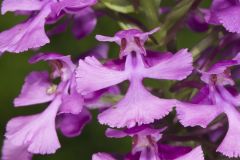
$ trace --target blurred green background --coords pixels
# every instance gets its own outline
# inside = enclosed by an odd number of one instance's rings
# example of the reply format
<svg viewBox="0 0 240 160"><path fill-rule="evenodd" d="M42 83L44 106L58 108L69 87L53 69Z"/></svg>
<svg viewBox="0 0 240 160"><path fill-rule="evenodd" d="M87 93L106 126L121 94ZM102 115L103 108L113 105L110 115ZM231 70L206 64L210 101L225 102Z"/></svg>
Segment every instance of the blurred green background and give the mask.
<svg viewBox="0 0 240 160"><path fill-rule="evenodd" d="M13 108L13 100L19 93L25 77L29 73L34 70L43 70L48 69L48 64L43 62L36 64L30 65L27 60L36 52L32 51L19 54L12 54L8 53L3 55L0 59L0 143L1 147L4 138L5 126L8 120L15 116L32 114L41 112L47 105L47 104L18 108ZM81 136L74 138L65 138L59 133L59 137L62 147L54 155L42 156L34 156L34 160L89 160L92 154L101 151L110 152L125 153L131 149L131 142L129 138L121 139L109 139L104 136L104 132L106 127L99 124L96 119L97 112L93 110L93 121L85 127ZM120 30L118 23L113 19L106 17L101 17L98 21L96 28L91 35L81 40L76 40L72 35L70 29L65 33L51 37L51 43L41 48L41 51L54 52L65 54L70 54L74 59L82 53L90 49L98 44L94 37L96 34L113 35L116 31ZM185 26L177 35L177 48L192 48L196 43L200 41L204 34L200 33L194 33ZM17 24L26 18L22 16L16 16L10 12L5 15L0 15L0 31L5 30ZM114 44L110 44L110 51L109 53L110 57L116 57L118 53L118 46ZM161 5L170 6L175 4L175 0L164 0ZM203 6L207 6L211 0L204 0Z"/></svg>

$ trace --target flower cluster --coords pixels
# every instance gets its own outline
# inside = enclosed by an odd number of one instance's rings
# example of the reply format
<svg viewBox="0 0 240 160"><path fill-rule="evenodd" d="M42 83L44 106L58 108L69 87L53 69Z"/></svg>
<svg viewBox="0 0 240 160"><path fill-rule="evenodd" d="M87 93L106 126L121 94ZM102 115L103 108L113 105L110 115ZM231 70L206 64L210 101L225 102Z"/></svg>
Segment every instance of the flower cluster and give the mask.
<svg viewBox="0 0 240 160"><path fill-rule="evenodd" d="M40 113L29 115L20 116L10 119L6 126L5 138L3 143L1 160L31 160L34 155L54 154L61 146L57 132L60 131L65 137L75 137L80 135L85 125L89 124L93 118L92 110L98 109L97 119L99 123L108 127L104 135L109 138L119 138L130 137L132 144L131 150L126 153L110 153L104 150L92 154L92 160L201 160L208 159L210 153L204 150L210 143L214 144L210 151L229 157L240 157L240 115L238 107L240 103L240 97L236 83L239 76L240 55L239 50L240 34L240 2L233 0L214 0L208 9L196 8L199 4L192 1L187 14L181 16L183 17L166 31L167 26L173 23L168 21L162 28L154 26L152 30L145 32L141 28L141 23L134 20L139 26L118 31L113 37L100 35L96 35L96 39L102 44L80 55L76 61L69 55L41 52L28 59L30 64L42 61L49 63L50 70L30 72L26 77L20 93L13 101L15 107L25 107L38 104L47 104L46 108ZM0 32L0 54L7 52L19 53L32 49L36 49L50 42L49 37L55 34L64 32L67 28L68 22L73 21L72 30L76 38L80 39L88 35L95 29L98 16L95 12L99 11L101 16L107 16L112 9L123 13L129 12L104 1L93 10L93 5L98 4L97 0L3 0L1 10L3 14L10 11L27 16L27 20L6 31ZM175 53L155 51L164 46L167 50L174 40L174 32L183 26L179 23L185 23L194 32L207 32L210 36L205 39L195 48L190 51L186 48L181 49L171 48ZM120 47L117 59L108 59L108 46L105 42L114 42ZM174 8L166 8L164 12L160 7L160 15L168 14L168 18L174 21L170 15L177 17L179 12L174 13ZM146 79L150 81L154 79L160 87L147 86ZM45 24L51 25L57 24L50 30L45 32ZM211 44L210 40L216 38L220 44ZM163 39L157 39L168 32ZM190 145L184 141L191 141ZM166 90L164 85L169 85ZM126 16L128 20L133 18ZM103 9L105 4L108 8ZM58 21L63 21L59 25ZM186 0L183 1L186 6Z"/></svg>

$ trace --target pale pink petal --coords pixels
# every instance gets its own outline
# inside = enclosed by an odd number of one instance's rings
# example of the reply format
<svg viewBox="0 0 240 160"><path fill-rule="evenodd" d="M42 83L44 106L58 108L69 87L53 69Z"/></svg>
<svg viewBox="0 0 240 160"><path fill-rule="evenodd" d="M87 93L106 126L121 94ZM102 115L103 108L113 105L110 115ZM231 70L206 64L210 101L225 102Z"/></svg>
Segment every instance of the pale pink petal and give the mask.
<svg viewBox="0 0 240 160"><path fill-rule="evenodd" d="M181 124L185 126L185 127L190 126L196 126L198 125L202 127L206 128L208 124L214 120L222 111L223 110L219 107L215 105L196 104L186 103L182 102L178 102L176 109L177 111L179 121L180 119Z"/></svg>
<svg viewBox="0 0 240 160"><path fill-rule="evenodd" d="M144 71L144 76L150 78L160 79L179 80L185 79L192 71L193 70L192 63L192 57L191 53L188 52L187 49L182 49L172 56L167 59L164 60L154 66L149 68Z"/></svg>
<svg viewBox="0 0 240 160"><path fill-rule="evenodd" d="M77 89L79 93L86 94L117 84L127 79L127 75L125 72L114 70L108 68L103 66L95 57L86 57L85 60L81 60L79 61L79 65L76 71L76 75Z"/></svg>
<svg viewBox="0 0 240 160"><path fill-rule="evenodd" d="M122 100L112 107L108 109L102 113L98 116L99 122L102 124L107 124L112 127L122 128L123 127L128 127L128 128L132 127L136 125L148 124L154 122L154 120L163 118L165 116L170 112L175 105L176 104L176 100L159 99L159 98L152 95L144 88L139 79L135 81L131 81L131 84L126 95Z"/></svg>
<svg viewBox="0 0 240 160"><path fill-rule="evenodd" d="M220 152L226 156L231 157L240 157L240 145L239 141L240 137L240 114L238 110L237 110L232 106L227 104L223 102L224 107L226 107L225 112L228 118L228 129L227 133L225 137L218 148L217 149L218 152Z"/></svg>
<svg viewBox="0 0 240 160"><path fill-rule="evenodd" d="M10 140L4 140L4 142L2 150L2 155L1 159L4 160L31 160L32 158L32 154L27 151L27 147L25 146L16 146L11 143Z"/></svg>
<svg viewBox="0 0 240 160"><path fill-rule="evenodd" d="M42 9L40 13L34 17L29 19L26 22L19 24L12 28L8 30L4 31L0 33L0 52L5 52L5 51L18 53L26 51L29 49L37 48L49 43L49 39L46 34L44 29L45 19L48 15L50 13L50 9L48 5Z"/></svg>
<svg viewBox="0 0 240 160"><path fill-rule="evenodd" d="M40 114L35 115L31 116L26 116L14 118L7 123L7 131L5 135L7 139L11 141L11 143L17 146L27 146L27 151L31 153L38 154L50 154L55 153L58 148L60 148L60 144L57 135L55 125L55 119L57 112L58 109L61 103L61 99L62 98L58 97L49 105L49 107Z"/></svg>
<svg viewBox="0 0 240 160"><path fill-rule="evenodd" d="M93 160L117 160L110 155L111 154L103 153L99 153L101 152L93 154L92 159Z"/></svg>
<svg viewBox="0 0 240 160"><path fill-rule="evenodd" d="M11 12L18 11L31 11L40 10L44 4L45 3L44 1L36 0L3 0L2 4L1 13L4 14L9 11L13 11Z"/></svg>
<svg viewBox="0 0 240 160"><path fill-rule="evenodd" d="M23 106L35 104L42 103L50 101L54 98L55 94L53 93L48 92L48 91L51 87L51 84L49 78L48 72L43 71L41 72L32 72L25 78L25 82L22 88L20 95L16 98L14 100L14 105L17 106Z"/></svg>
<svg viewBox="0 0 240 160"><path fill-rule="evenodd" d="M203 152L201 148L201 146L199 146L193 149L193 150L186 154L174 160L204 160L204 156Z"/></svg>

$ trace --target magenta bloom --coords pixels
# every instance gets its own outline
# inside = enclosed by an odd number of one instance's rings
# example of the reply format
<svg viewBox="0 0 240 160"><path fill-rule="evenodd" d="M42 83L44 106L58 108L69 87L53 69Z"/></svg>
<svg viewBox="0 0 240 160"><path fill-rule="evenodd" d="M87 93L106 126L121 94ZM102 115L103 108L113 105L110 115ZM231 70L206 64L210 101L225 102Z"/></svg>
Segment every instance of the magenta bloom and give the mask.
<svg viewBox="0 0 240 160"><path fill-rule="evenodd" d="M233 32L240 33L240 27L239 29L240 22L240 18L239 14L240 10L240 2L237 0L213 0L212 4L209 10L205 11L206 13L205 18L208 23L218 25L223 25L229 32Z"/></svg>
<svg viewBox="0 0 240 160"><path fill-rule="evenodd" d="M2 15L9 11L13 12L17 12L21 11L29 15L28 20L6 31L0 33L0 54L6 51L18 53L26 51L33 48L37 48L49 43L49 39L45 32L45 24L49 23L53 23L60 19L64 13L73 14L76 21L73 29L76 37L80 37L84 34L88 34L94 27L96 23L96 18L91 18L94 16L92 12L93 12L89 7L97 3L97 0L63 0L59 1L55 0L17 0L4 0L2 4ZM85 16L85 15L90 17L89 22ZM82 27L85 33L82 33L81 29ZM76 30L77 26L80 27ZM78 25L81 23L81 26Z"/></svg>
<svg viewBox="0 0 240 160"><path fill-rule="evenodd" d="M204 160L203 153L200 146L193 149L189 147L177 146L172 146L164 144L161 144L157 141L159 141L162 135L159 133L163 130L159 129L154 129L147 126L140 126L132 128L128 129L122 130L109 129L106 131L106 135L111 138L122 138L128 136L132 137L133 139L133 144L131 153L128 154L121 159L124 160L192 160L190 159L199 160ZM115 160L118 158L116 158L112 155L105 153L98 153L93 155L92 160Z"/></svg>
<svg viewBox="0 0 240 160"><path fill-rule="evenodd" d="M98 118L101 124L107 124L112 127L127 127L129 128L138 125L147 124L152 122L156 119L160 119L169 113L176 104L176 99L161 99L153 95L143 86L142 81L145 78L176 80L181 80L187 77L192 71L192 58L190 53L185 48L173 55L169 54L165 56L161 56L162 58L155 59L151 61L145 61L146 51L144 47L144 42L148 39L148 35L153 33L158 30L156 28L150 32L143 33L135 28L130 30L119 31L114 37L97 36L97 39L101 41L114 41L119 44L121 48L120 53L120 57L124 59L123 67L117 67L103 66L95 57L87 57L83 60L79 60L79 66L76 72L77 89L79 93L86 94L120 83L126 80L130 80L130 85L125 97L116 104L100 114Z"/></svg>
<svg viewBox="0 0 240 160"><path fill-rule="evenodd" d="M240 119L240 114L236 107L240 105L240 100L238 95L234 95L224 86L229 85L234 85L234 82L231 78L231 74L230 67L239 64L238 60L230 60L217 63L206 72L201 71L202 75L201 80L205 82L206 86L201 89L198 94L194 97L192 101L194 104L183 103L179 102L177 110L179 119L184 126L194 126L198 125L205 128L212 121L219 115L222 113L225 113L228 119L228 130L226 135L219 147L218 146L217 151L229 157L240 157L240 145L236 139L240 138L240 129L239 125Z"/></svg>
<svg viewBox="0 0 240 160"><path fill-rule="evenodd" d="M52 72L50 73L43 71L31 72L26 78L20 94L14 101L14 105L17 107L21 106L25 106L42 103L50 102L49 106L41 113L33 115L17 117L10 120L7 125L5 134L6 138L3 149L3 160L12 160L16 152L22 152L18 154L23 156L21 159L27 159L23 157L32 157L28 154L50 154L55 153L58 148L60 148L60 143L57 136L56 128L59 128L64 135L68 137L76 136L80 134L82 129L86 123L90 121L91 117L90 112L83 106L84 100L82 96L75 90L76 85L74 76L75 66L72 62L69 56L64 56L57 54L53 54L38 54L30 59L30 63L34 63L40 61L48 61L52 68ZM62 80L57 84L53 84L53 80L58 77ZM20 159L20 155L18 159Z"/></svg>

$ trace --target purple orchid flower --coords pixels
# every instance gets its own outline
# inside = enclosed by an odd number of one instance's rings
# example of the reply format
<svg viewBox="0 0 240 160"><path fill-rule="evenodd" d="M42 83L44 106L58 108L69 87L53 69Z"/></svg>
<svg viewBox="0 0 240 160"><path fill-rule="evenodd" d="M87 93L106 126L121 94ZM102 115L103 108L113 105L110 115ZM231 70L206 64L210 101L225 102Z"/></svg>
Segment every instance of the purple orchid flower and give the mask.
<svg viewBox="0 0 240 160"><path fill-rule="evenodd" d="M233 32L240 33L239 24L240 26L240 18L239 14L240 10L240 2L237 0L213 0L212 4L209 10L205 10L205 18L208 23L218 25L223 25L229 32Z"/></svg>
<svg viewBox="0 0 240 160"><path fill-rule="evenodd" d="M29 49L36 48L40 47L46 44L50 41L47 35L46 35L44 27L46 23L53 23L60 19L64 13L74 14L75 22L73 30L77 38L85 35L92 31L96 23L96 18L91 18L90 22L85 16L90 15L90 17L93 17L93 12L89 7L97 3L97 0L59 0L61 1L53 0L18 0L20 1L12 0L4 0L2 4L2 8L1 12L4 14L9 11L16 12L27 12L30 16L26 21L6 31L0 33L0 54L6 51L18 53L26 51ZM80 31L79 32L80 28L83 28L84 32ZM82 21L84 24L79 25Z"/></svg>
<svg viewBox="0 0 240 160"><path fill-rule="evenodd" d="M103 66L95 57L87 57L83 60L79 60L79 66L76 71L77 90L84 95L107 87L115 85L123 81L128 80L130 81L130 86L125 97L112 107L101 113L98 117L100 123L107 124L112 127L116 127L120 128L125 126L129 128L135 126L136 124L141 125L150 123L157 119L160 119L169 113L176 104L177 103L175 99L161 99L151 94L142 84L142 80L145 78L164 79L173 80L181 80L187 77L192 71L192 56L185 48L173 55L171 54L161 58L150 61L145 61L145 56L147 53L144 47L144 42L148 39L148 35L152 34L158 30L157 28L149 32L144 33L136 29L124 30L119 32L113 37L109 37L97 35L96 38L101 41L108 41L115 42L121 46L120 53L120 58L125 61L123 67L117 67Z"/></svg>
<svg viewBox="0 0 240 160"><path fill-rule="evenodd" d="M193 149L191 147L175 146L171 146L163 144L158 143L162 135L159 133L163 131L161 130L163 129L155 129L149 127L149 126L143 125L145 126L140 126L128 129L120 130L111 129L107 129L106 134L107 137L114 138L122 138L128 136L129 136L133 138L133 144L131 153L128 154L121 159L125 160L188 160L192 159L199 160L204 160L203 153L200 146ZM117 159L113 156L109 154L105 153L98 153L93 155L92 160L115 160Z"/></svg>
<svg viewBox="0 0 240 160"><path fill-rule="evenodd" d="M20 94L14 101L14 105L17 107L50 102L49 106L41 113L33 115L17 117L10 120L7 125L6 130L6 139L4 143L3 150L2 159L7 160L13 160L16 152L20 155L17 159L23 160L27 159L31 159L31 154L50 154L55 153L58 148L60 148L60 143L57 136L56 129L58 127L65 136L70 137L78 136L81 132L83 128L91 119L91 114L84 106L84 99L76 90L75 75L73 74L76 67L72 62L69 56L64 56L52 53L46 54L41 53L31 58L29 63L35 63L39 61L48 61L52 68L51 75L44 71L31 72L26 78ZM52 80L59 77L61 79L58 84L54 84Z"/></svg>
<svg viewBox="0 0 240 160"><path fill-rule="evenodd" d="M240 119L240 114L236 107L240 105L240 98L237 93L237 95L233 95L226 87L226 85L234 85L234 82L231 77L231 72L230 67L237 65L239 65L239 55L232 60L228 60L220 62L211 67L207 72L199 71L202 73L201 80L207 84L193 97L192 102L196 104L184 103L179 102L177 110L180 121L184 126L194 126L198 125L202 127L206 128L209 123L213 121L216 117L222 113L225 113L228 119L228 130L226 135L220 145L216 150L229 157L240 157L240 145L236 140L240 133L239 123Z"/></svg>

